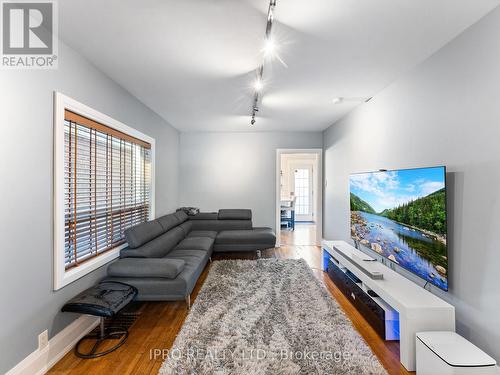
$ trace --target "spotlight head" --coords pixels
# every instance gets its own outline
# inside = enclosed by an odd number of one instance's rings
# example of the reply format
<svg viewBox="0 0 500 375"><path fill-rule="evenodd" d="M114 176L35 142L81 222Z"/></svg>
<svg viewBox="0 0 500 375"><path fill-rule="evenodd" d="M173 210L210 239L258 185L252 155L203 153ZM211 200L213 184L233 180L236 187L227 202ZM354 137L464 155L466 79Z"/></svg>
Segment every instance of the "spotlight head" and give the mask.
<svg viewBox="0 0 500 375"><path fill-rule="evenodd" d="M276 44L272 38L268 37L269 38L266 38L263 49L263 53L265 57L269 57L273 56L276 50Z"/></svg>
<svg viewBox="0 0 500 375"><path fill-rule="evenodd" d="M262 91L263 87L263 83L261 79L260 78L256 79L256 80L254 84L254 88L256 92L258 92Z"/></svg>

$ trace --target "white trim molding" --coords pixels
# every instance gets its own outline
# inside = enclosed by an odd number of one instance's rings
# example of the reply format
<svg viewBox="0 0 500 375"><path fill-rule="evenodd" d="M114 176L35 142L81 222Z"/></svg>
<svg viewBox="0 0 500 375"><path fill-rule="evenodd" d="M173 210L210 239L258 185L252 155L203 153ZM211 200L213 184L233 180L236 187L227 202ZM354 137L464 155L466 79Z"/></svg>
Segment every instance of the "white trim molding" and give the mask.
<svg viewBox="0 0 500 375"><path fill-rule="evenodd" d="M87 315L83 315L74 321L51 339L46 347L41 350L37 349L29 355L12 369L5 374L7 375L40 375L44 374L69 352L76 344L80 339L94 329L99 323L99 318Z"/></svg>
<svg viewBox="0 0 500 375"><path fill-rule="evenodd" d="M54 224L54 290L58 290L82 277L96 269L117 258L121 249L127 245L121 245L70 270L65 271L64 250L64 127L65 111L66 109L146 142L151 145L151 156L150 219L155 218L155 139L143 133L60 93L54 92Z"/></svg>

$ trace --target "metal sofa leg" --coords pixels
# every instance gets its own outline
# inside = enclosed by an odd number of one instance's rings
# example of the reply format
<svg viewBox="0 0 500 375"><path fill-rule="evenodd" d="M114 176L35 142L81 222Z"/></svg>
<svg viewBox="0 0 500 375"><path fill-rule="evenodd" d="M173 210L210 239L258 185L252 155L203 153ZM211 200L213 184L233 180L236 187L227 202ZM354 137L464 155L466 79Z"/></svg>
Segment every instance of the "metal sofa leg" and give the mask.
<svg viewBox="0 0 500 375"><path fill-rule="evenodd" d="M260 259L262 255L262 254L261 250L257 250L256 254L258 259Z"/></svg>
<svg viewBox="0 0 500 375"><path fill-rule="evenodd" d="M190 294L188 294L185 298L186 303L187 305L187 309L190 310L191 306Z"/></svg>

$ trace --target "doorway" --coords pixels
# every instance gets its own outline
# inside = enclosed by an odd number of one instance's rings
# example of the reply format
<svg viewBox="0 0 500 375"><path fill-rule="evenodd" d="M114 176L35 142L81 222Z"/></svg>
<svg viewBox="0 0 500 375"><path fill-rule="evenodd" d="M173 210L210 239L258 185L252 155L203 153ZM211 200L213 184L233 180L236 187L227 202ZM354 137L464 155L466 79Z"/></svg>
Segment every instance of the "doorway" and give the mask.
<svg viewBox="0 0 500 375"><path fill-rule="evenodd" d="M320 245L322 237L322 149L277 149L276 174L276 228L278 245L296 245L305 246Z"/></svg>

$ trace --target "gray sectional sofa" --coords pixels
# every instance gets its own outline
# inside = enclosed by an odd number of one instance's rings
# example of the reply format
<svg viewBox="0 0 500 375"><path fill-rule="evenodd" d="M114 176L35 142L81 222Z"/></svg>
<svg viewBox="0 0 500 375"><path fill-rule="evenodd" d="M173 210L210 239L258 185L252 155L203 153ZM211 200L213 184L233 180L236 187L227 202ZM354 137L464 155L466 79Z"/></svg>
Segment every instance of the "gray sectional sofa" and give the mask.
<svg viewBox="0 0 500 375"><path fill-rule="evenodd" d="M137 299L145 301L166 301L186 299L190 303L189 297L197 281L213 252L257 251L274 247L276 242L276 236L270 228L254 228L252 224L252 211L244 209L222 209L217 213L200 213L191 217L182 211L160 217L156 219L128 229L125 233L128 246L121 251L119 259L108 266L106 280L123 282L135 286L139 292Z"/></svg>

